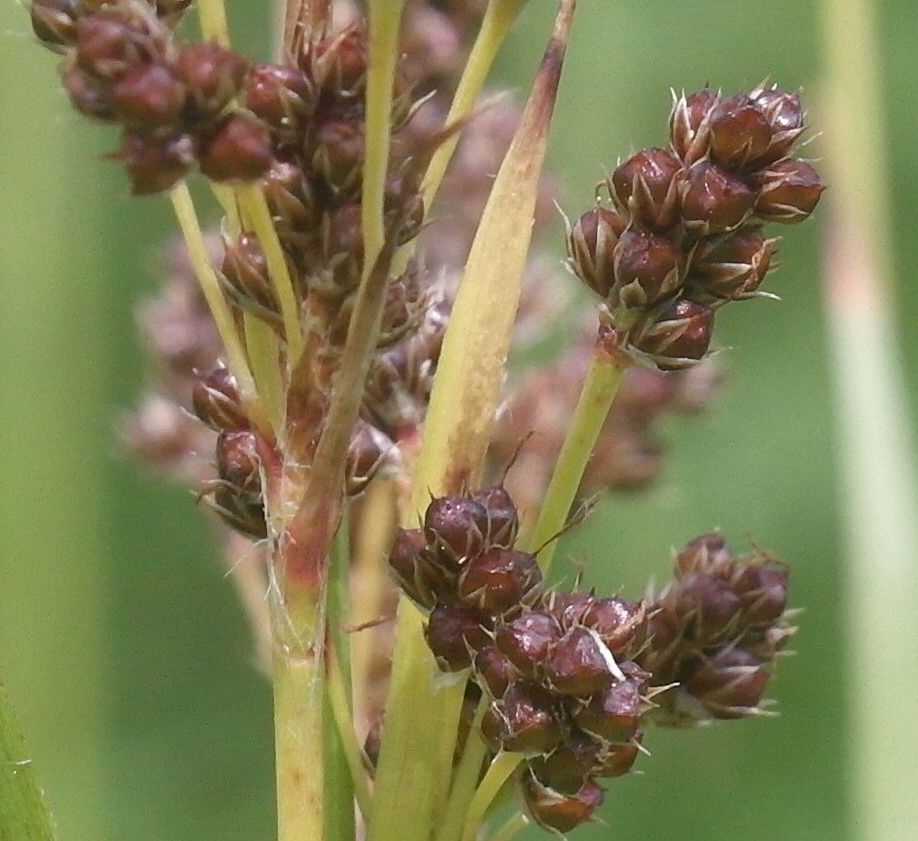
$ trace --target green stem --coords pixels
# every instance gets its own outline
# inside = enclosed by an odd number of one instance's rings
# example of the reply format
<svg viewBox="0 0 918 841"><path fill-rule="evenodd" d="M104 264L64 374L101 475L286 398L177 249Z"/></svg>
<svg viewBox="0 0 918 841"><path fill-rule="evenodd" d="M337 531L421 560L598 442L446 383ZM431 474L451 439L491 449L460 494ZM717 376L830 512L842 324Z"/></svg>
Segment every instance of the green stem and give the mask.
<svg viewBox="0 0 918 841"><path fill-rule="evenodd" d="M325 743L325 838L346 840L354 837L354 777L349 751L354 746L346 741L348 735L353 736L351 709L351 688L349 678L349 659L348 640L344 627L348 620L350 557L347 517L343 515L332 546L327 603L328 607L328 643L326 680Z"/></svg>
<svg viewBox="0 0 918 841"><path fill-rule="evenodd" d="M226 13L223 0L197 0L199 23L203 40L215 42L225 48L229 48L230 43Z"/></svg>
<svg viewBox="0 0 918 841"><path fill-rule="evenodd" d="M301 596L298 606L275 609L274 698L278 841L318 841L324 837L324 766L322 746L324 742L324 667L320 635L322 624L319 605Z"/></svg>
<svg viewBox="0 0 918 841"><path fill-rule="evenodd" d="M285 399L283 379L279 365L278 337L271 326L250 312L245 312L242 317L247 351L255 384L269 422L276 436L282 436L284 432Z"/></svg>
<svg viewBox="0 0 918 841"><path fill-rule="evenodd" d="M364 764L363 752L358 744L354 729L351 707L348 701L346 679L342 668L332 650L329 655L328 680L328 697L344 760L346 764L346 772L350 778L350 788L364 817L370 814L371 797ZM337 838L337 835L331 835L328 840Z"/></svg>
<svg viewBox="0 0 918 841"><path fill-rule="evenodd" d="M825 289L836 382L846 545L847 694L851 712L848 731L850 808L859 841L903 841L913 838L918 824L918 801L910 784L918 743L918 729L888 726L901 715L903 697L909 697L918 683L918 569L915 552L918 545L918 474L914 436L909 424L908 385L903 373L893 297L892 232L887 166L888 145L880 103L882 50L876 17L881 4L858 0L824 0L823 17L827 65L825 144L831 214L825 257Z"/></svg>
<svg viewBox="0 0 918 841"><path fill-rule="evenodd" d="M490 0L487 7L479 30L455 93L446 120L446 126L454 125L468 116L480 94L489 75L494 61L510 29L527 0ZM452 135L440 146L431 158L422 186L422 194L426 207L430 207L437 192L459 141L459 135Z"/></svg>
<svg viewBox="0 0 918 841"><path fill-rule="evenodd" d="M404 4L404 0L368 0L369 49L366 91L366 124L362 187L361 217L364 247L363 279L368 277L383 246L385 238L384 213L385 185L391 140L391 116L396 63L399 53L399 33Z"/></svg>
<svg viewBox="0 0 918 841"><path fill-rule="evenodd" d="M477 790L469 806L467 814L461 841L475 841L479 829L487 814L489 808L507 781L517 769L523 759L523 755L518 753L502 752L494 759Z"/></svg>
<svg viewBox="0 0 918 841"><path fill-rule="evenodd" d="M262 413L258 401L257 393L244 348L237 330L232 313L225 299L218 279L210 263L205 242L189 190L183 182L170 191L171 202L186 244L191 264L223 344L230 370L236 378L241 398L252 416L259 418Z"/></svg>
<svg viewBox="0 0 918 841"><path fill-rule="evenodd" d="M489 841L512 841L531 821L524 813L518 812L513 815L490 837Z"/></svg>
<svg viewBox="0 0 918 841"><path fill-rule="evenodd" d="M4 687L0 683L0 838L18 841L53 841L55 836L50 816L29 755Z"/></svg>
<svg viewBox="0 0 918 841"><path fill-rule="evenodd" d="M601 346L597 345L565 440L561 450L530 541L532 551L540 549L540 564L545 573L549 570L557 544L556 537L564 528L584 472L611 406L625 370L619 366Z"/></svg>
<svg viewBox="0 0 918 841"><path fill-rule="evenodd" d="M466 745L456 770L449 797L437 837L437 841L460 841L466 816L480 778L481 771L488 749L479 732L480 724L490 702L484 696L478 706L468 737Z"/></svg>
<svg viewBox="0 0 918 841"><path fill-rule="evenodd" d="M257 184L243 184L236 189L240 208L243 215L253 227L266 260L269 275L280 309L288 351L288 366L293 367L303 348L303 339L299 315L299 306L286 260L263 191Z"/></svg>

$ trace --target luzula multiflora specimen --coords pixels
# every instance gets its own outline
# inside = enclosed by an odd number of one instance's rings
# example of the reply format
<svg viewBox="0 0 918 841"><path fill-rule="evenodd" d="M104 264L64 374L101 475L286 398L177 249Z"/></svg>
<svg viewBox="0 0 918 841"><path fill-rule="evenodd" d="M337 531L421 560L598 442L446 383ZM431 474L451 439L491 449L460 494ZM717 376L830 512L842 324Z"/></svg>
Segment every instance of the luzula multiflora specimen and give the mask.
<svg viewBox="0 0 918 841"><path fill-rule="evenodd" d="M397 65L382 111L367 113L368 59L374 48L359 17L338 31L314 30L279 64L255 64L236 55L223 43L177 43L171 31L188 2L33 0L31 17L39 39L64 55L61 79L78 111L122 127L121 161L137 194L171 191L225 351L218 351L211 327L195 333L184 354L162 344L183 387L194 384L183 400L214 433L217 477L204 480L204 496L232 530L276 546L271 583L286 595L274 629L286 652L308 659L321 651L325 558L344 503L384 475L408 481L453 294L434 282L432 267L412 260L413 244L428 218L426 164L454 129L442 130L443 101L462 57L461 34L477 17L467 4L410 2L403 27L409 59ZM612 204L598 204L569 226L569 266L601 298L599 339L567 440L545 450L527 488L527 508L546 501L523 550L517 507L501 484L435 498L421 515L422 528L401 530L388 557L395 581L426 614L425 637L441 668L469 678L454 780L438 833L444 840L471 836L504 780L515 777L529 816L547 828L564 832L587 820L603 797L598 781L625 774L638 756L647 726L756 715L777 654L792 631L785 614L787 571L761 551L736 558L716 534L696 539L677 554L674 581L640 601L552 590L542 578L598 437L610 456L591 465L596 484L638 485L657 469L644 459L647 423L709 351L715 313L725 303L759 296L775 250L762 225L802 221L813 209L823 188L811 166L791 154L804 125L797 95L764 85L748 93L724 98L709 88L676 100L667 147L639 151L618 166L603 186ZM227 216L220 243L200 237L182 181L197 168L209 181ZM135 427L133 440L158 459L182 457L206 438L175 425L165 448L161 429ZM348 356L349 336L375 281L379 306L360 323L371 353ZM429 256L465 250L461 237L438 236L436 224L425 238ZM379 115L391 152L366 180ZM617 425L603 426L624 369L636 366L625 381ZM504 27L522 3L497 0L488 13ZM494 436L495 461L516 445L505 429ZM500 103L462 127L470 135L503 107ZM350 404L340 399L342 369L357 389ZM581 375L582 365L557 368L567 382ZM379 219L366 210L378 179ZM189 320L204 309L187 298ZM462 207L461 181L453 207Z"/></svg>

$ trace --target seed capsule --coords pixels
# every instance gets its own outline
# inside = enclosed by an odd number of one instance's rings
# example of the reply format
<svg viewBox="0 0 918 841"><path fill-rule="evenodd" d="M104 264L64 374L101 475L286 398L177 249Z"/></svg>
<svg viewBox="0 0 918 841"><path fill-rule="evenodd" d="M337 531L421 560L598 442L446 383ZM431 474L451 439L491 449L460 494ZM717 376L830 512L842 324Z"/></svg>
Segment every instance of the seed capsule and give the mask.
<svg viewBox="0 0 918 841"><path fill-rule="evenodd" d="M471 557L481 552L485 545L485 537L488 527L488 518L487 511L481 503L464 496L447 496L433 500L427 508L424 521L424 532L431 546L436 548L444 557L444 561L451 561L454 566L464 566Z"/></svg>
<svg viewBox="0 0 918 841"><path fill-rule="evenodd" d="M723 100L712 110L709 120L710 142L710 157L728 169L740 169L764 155L769 148L772 135L771 125L754 100L744 94L737 94Z"/></svg>
<svg viewBox="0 0 918 841"><path fill-rule="evenodd" d="M217 366L205 375L199 376L192 389L192 407L197 417L208 426L217 431L242 430L248 428L248 420L240 401L237 384L234 376L224 366Z"/></svg>
<svg viewBox="0 0 918 841"><path fill-rule="evenodd" d="M773 250L773 241L766 240L758 228L739 229L721 242L701 247L693 259L690 274L691 282L713 298L719 299L736 300L752 297L761 284L769 269Z"/></svg>
<svg viewBox="0 0 918 841"><path fill-rule="evenodd" d="M458 595L463 603L474 607L487 615L495 616L500 615L520 605L541 583L542 575L534 556L526 552L495 548L471 559L460 576Z"/></svg>
<svg viewBox="0 0 918 841"><path fill-rule="evenodd" d="M216 181L236 180L249 181L257 179L270 168L272 155L266 132L262 125L253 118L242 113L235 113L224 118L202 148L198 156L201 171L208 177Z"/></svg>
<svg viewBox="0 0 918 841"><path fill-rule="evenodd" d="M626 307L640 309L649 308L672 296L679 288L684 267L683 251L666 236L632 228L625 231L620 238L615 251L616 302Z"/></svg>
<svg viewBox="0 0 918 841"><path fill-rule="evenodd" d="M270 64L259 64L252 70L245 91L246 106L269 125L273 130L292 137L314 113L316 104L315 90L308 76L296 67Z"/></svg>
<svg viewBox="0 0 918 841"><path fill-rule="evenodd" d="M619 209L636 221L655 229L666 229L673 223L677 204L675 176L682 167L681 162L669 151L658 148L649 148L640 151L628 158L615 169L610 180L610 191Z"/></svg>
<svg viewBox="0 0 918 841"><path fill-rule="evenodd" d="M482 680L492 698L498 699L502 697L509 686L518 676L509 658L505 655L494 644L488 644L480 648L474 659L474 667L476 676Z"/></svg>
<svg viewBox="0 0 918 841"><path fill-rule="evenodd" d="M615 283L614 261L616 245L626 226L625 220L611 210L597 206L581 215L571 230L568 237L568 254L571 267L575 273L588 287L602 298L607 298Z"/></svg>
<svg viewBox="0 0 918 841"><path fill-rule="evenodd" d="M500 485L493 485L476 491L472 495L472 499L484 506L487 513L487 528L486 541L489 545L507 548L511 547L515 541L519 530L519 521L516 507L507 491Z"/></svg>
<svg viewBox="0 0 918 841"><path fill-rule="evenodd" d="M520 752L530 755L541 755L551 752L563 738L563 729L549 694L535 684L516 682L508 688L501 699L492 705L500 724L500 742L505 750Z"/></svg>
<svg viewBox="0 0 918 841"><path fill-rule="evenodd" d="M703 358L709 348L713 329L714 311L708 307L685 298L674 303L658 317L657 321L639 335L634 343L637 349L648 355L661 370L675 370L688 367Z"/></svg>
<svg viewBox="0 0 918 841"><path fill-rule="evenodd" d="M218 115L242 89L249 65L246 60L214 43L193 43L182 45L178 52L175 63L175 72L186 85L196 118L212 119Z"/></svg>
<svg viewBox="0 0 918 841"><path fill-rule="evenodd" d="M670 141L674 151L684 164L690 165L707 154L709 138L709 115L719 100L718 94L709 87L687 95L683 94L675 103L670 118Z"/></svg>
<svg viewBox="0 0 918 841"><path fill-rule="evenodd" d="M482 618L475 612L463 607L438 604L430 614L425 634L429 646L442 670L450 672L462 670L470 666L475 652L485 646L491 639L486 630L482 625Z"/></svg>
<svg viewBox="0 0 918 841"><path fill-rule="evenodd" d="M571 795L580 790L597 765L601 747L599 743L580 731L574 730L550 755L530 759L529 766L531 772L542 785L562 794Z"/></svg>
<svg viewBox="0 0 918 841"><path fill-rule="evenodd" d="M174 124L178 118L185 101L185 88L165 65L143 65L129 71L116 82L111 91L111 103L121 119L127 124L147 129L151 129Z"/></svg>
<svg viewBox="0 0 918 841"><path fill-rule="evenodd" d="M547 680L554 690L563 695L589 696L609 686L621 673L611 653L596 632L584 627L575 627L566 633L552 648L544 668Z"/></svg>
<svg viewBox="0 0 918 841"><path fill-rule="evenodd" d="M194 141L187 135L182 134L163 137L143 135L127 130L123 133L122 148L113 156L122 160L130 178L134 195L146 195L160 192L170 189L187 174L194 159Z"/></svg>
<svg viewBox="0 0 918 841"><path fill-rule="evenodd" d="M755 205L755 214L764 220L788 224L796 224L806 219L815 208L825 188L812 166L806 162L795 158L787 158L777 162L759 174L755 180L759 190Z"/></svg>
<svg viewBox="0 0 918 841"><path fill-rule="evenodd" d="M525 773L522 779L522 789L528 811L534 820L543 827L561 833L567 833L588 820L604 799L602 789L591 780L587 780L575 794L565 795L544 786L530 773Z"/></svg>
<svg viewBox="0 0 918 841"><path fill-rule="evenodd" d="M578 709L574 716L575 723L584 731L606 742L620 744L629 742L637 734L644 705L641 693L648 677L647 673L641 672L642 678L631 677L615 682L593 695L585 705Z"/></svg>
<svg viewBox="0 0 918 841"><path fill-rule="evenodd" d="M499 626L496 635L495 642L500 651L527 677L536 678L541 674L552 647L561 638L561 631L555 619L549 614L539 611L527 611L520 616Z"/></svg>
<svg viewBox="0 0 918 841"><path fill-rule="evenodd" d="M741 225L752 211L756 200L756 193L744 180L705 159L699 161L689 168L680 187L683 219L687 231L694 235L702 236L729 231Z"/></svg>
<svg viewBox="0 0 918 841"><path fill-rule="evenodd" d="M700 701L707 711L716 718L740 718L754 713L765 689L769 678L769 672L754 656L740 648L728 648L709 658L701 658L695 669L685 683L686 690Z"/></svg>

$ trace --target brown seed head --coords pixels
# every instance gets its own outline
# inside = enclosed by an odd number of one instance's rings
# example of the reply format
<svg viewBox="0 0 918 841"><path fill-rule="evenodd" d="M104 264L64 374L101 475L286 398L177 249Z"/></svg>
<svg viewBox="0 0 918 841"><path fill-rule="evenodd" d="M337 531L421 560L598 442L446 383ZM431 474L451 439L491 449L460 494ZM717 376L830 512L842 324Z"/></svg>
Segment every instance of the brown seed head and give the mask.
<svg viewBox="0 0 918 841"><path fill-rule="evenodd" d="M772 131L770 123L756 102L744 94L737 94L720 101L712 111L709 120L710 144L710 155L713 160L729 170L741 169L765 155L771 143Z"/></svg>
<svg viewBox="0 0 918 841"><path fill-rule="evenodd" d="M571 267L577 276L591 289L604 299L608 297L615 283L614 260L616 246L626 226L626 222L616 213L600 206L596 206L579 217L568 235L568 254Z"/></svg>
<svg viewBox="0 0 918 841"><path fill-rule="evenodd" d="M757 175L755 183L758 188L758 193L755 203L755 214L764 220L788 224L796 224L806 219L815 208L825 188L811 165L804 161L793 158L786 158L775 163Z"/></svg>
<svg viewBox="0 0 918 841"><path fill-rule="evenodd" d="M201 171L209 178L215 181L237 180L250 181L260 178L269 168L272 162L272 152L264 126L253 117L241 112L236 112L224 118L218 125L214 132L205 142L198 156Z"/></svg>
<svg viewBox="0 0 918 841"><path fill-rule="evenodd" d="M166 65L148 64L129 69L113 86L109 98L119 118L127 125L145 130L151 130L176 124L185 102L186 89Z"/></svg>
<svg viewBox="0 0 918 841"><path fill-rule="evenodd" d="M635 153L615 169L609 182L610 192L620 211L639 223L657 229L666 229L673 223L677 206L675 177L683 165L670 151L658 148L648 148Z"/></svg>
<svg viewBox="0 0 918 841"><path fill-rule="evenodd" d="M723 169L707 159L703 159L692 165L684 175L680 186L683 221L688 232L698 237L732 230L743 223L752 211L756 198L756 192L741 178Z"/></svg>

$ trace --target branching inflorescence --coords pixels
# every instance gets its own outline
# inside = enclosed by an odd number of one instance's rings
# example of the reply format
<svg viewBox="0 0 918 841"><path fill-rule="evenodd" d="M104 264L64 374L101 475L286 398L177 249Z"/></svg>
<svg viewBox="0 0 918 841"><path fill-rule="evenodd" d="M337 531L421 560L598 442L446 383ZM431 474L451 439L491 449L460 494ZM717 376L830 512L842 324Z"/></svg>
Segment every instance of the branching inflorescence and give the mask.
<svg viewBox="0 0 918 841"><path fill-rule="evenodd" d="M491 61L523 1L457 2L287 2L281 61L257 64L232 52L219 2L201 3L205 41L182 43L173 30L190 0L32 0L33 31L62 56L62 82L79 112L122 128L119 160L136 195L168 192L186 241L172 252L163 292L142 309L140 321L157 362L158 388L122 426L128 448L193 486L222 519L227 552L234 560L245 537L262 553L242 593L274 676L280 841L354 837L352 797L371 841L394 841L398 780L425 779L415 827L403 827L405 839L473 841L504 783L515 779L527 815L545 828L564 833L589 819L603 798L599 782L629 772L651 724L678 725L764 714L767 680L789 635L786 567L760 550L736 557L718 534L703 535L676 552L673 581L637 600L553 588L545 576L578 494L643 486L660 471L662 454L651 425L660 414L703 409L721 378L709 355L715 313L728 302L759 297L776 248L763 225L800 222L813 211L823 188L812 166L792 154L805 126L799 97L769 84L728 98L708 88L675 98L667 146L632 154L599 186L596 204L567 227L568 268L600 299L599 322L556 363L505 386L503 412L488 402L500 391L506 337L495 336L495 359L477 368L460 352L449 326L482 316L462 293L475 269L527 250L533 221L541 232L550 217L551 186L537 181L574 4L563 1L524 116L504 97L472 110ZM527 271L528 296L517 317L518 335L537 335L559 310L556 275L534 260ZM429 403L451 390L485 395L468 430L425 421ZM208 181L224 217L219 232L202 233L185 180L197 172ZM477 225L497 171L485 218L522 212L504 244ZM401 591L391 703L385 706L392 638L383 619L395 609L396 587ZM329 703L347 764L338 768L323 736ZM413 713L420 733L447 732L436 747L410 741ZM437 463L458 434L463 439L459 465ZM508 294L499 323L511 325L518 295ZM386 749L387 734L403 734L407 743ZM340 583L359 598L348 610ZM470 59L466 41L481 21Z"/></svg>

